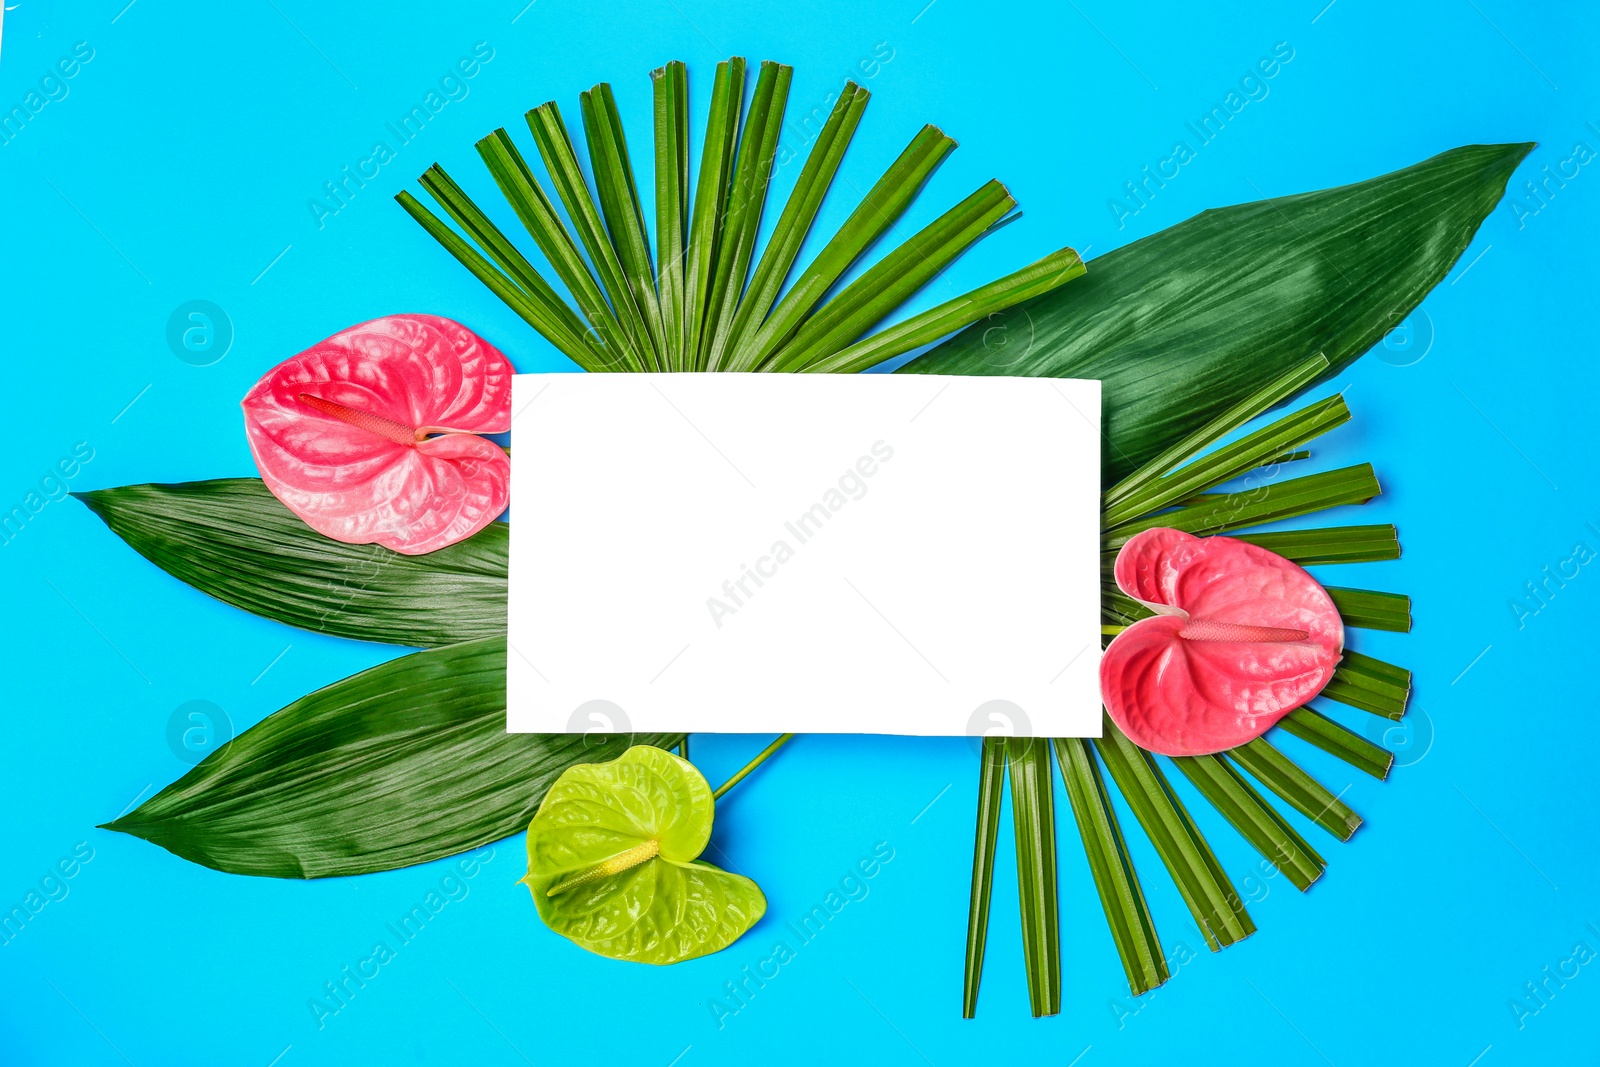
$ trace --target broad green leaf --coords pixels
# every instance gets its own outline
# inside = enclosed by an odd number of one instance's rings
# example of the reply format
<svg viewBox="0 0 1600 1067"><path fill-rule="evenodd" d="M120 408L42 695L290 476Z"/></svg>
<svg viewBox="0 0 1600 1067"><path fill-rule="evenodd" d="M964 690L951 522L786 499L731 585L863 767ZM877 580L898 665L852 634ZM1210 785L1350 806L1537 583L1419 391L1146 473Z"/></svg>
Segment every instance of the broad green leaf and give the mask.
<svg viewBox="0 0 1600 1067"><path fill-rule="evenodd" d="M1095 378L1103 381L1106 485L1111 484L1243 398L1267 380L1319 351L1330 361L1330 378L1399 324L1458 260L1532 144L1457 147L1407 169L1343 187L1215 209L1092 260L1086 278L1016 307L999 322L982 321L903 367L909 373Z"/></svg>
<svg viewBox="0 0 1600 1067"><path fill-rule="evenodd" d="M424 556L407 556L376 545L349 545L316 533L276 499L259 479L239 478L171 484L133 485L75 494L133 548L167 572L217 599L271 619L324 634L419 647L433 647L506 633L507 525L495 522L468 540Z"/></svg>
<svg viewBox="0 0 1600 1067"><path fill-rule="evenodd" d="M544 924L586 950L611 958L651 964L670 964L716 952L736 940L765 913L766 901L758 886L748 878L728 873L698 859L709 841L714 815L713 793L695 766L657 747L635 746L613 761L572 767L551 787L527 831L529 871L525 879Z"/></svg>
<svg viewBox="0 0 1600 1067"><path fill-rule="evenodd" d="M525 827L553 781L573 765L616 757L632 743L627 735L513 734L505 732L505 639L494 637L410 654L316 690L245 731L135 810L104 827L138 836L193 862L231 873L290 878L321 878L388 870L445 857L510 836ZM682 734L634 735L640 743L667 746L678 743Z"/></svg>

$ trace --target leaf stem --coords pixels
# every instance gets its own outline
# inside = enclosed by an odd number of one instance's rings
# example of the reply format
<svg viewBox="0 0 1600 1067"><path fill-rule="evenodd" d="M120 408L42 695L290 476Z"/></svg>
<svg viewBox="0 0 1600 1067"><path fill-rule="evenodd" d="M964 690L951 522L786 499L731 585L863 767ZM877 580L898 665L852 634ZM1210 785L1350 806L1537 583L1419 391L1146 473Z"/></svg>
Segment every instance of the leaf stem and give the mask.
<svg viewBox="0 0 1600 1067"><path fill-rule="evenodd" d="M781 735L759 753L748 763L713 792L713 801L717 800L746 777L779 749L794 737L794 733L786 733Z"/></svg>

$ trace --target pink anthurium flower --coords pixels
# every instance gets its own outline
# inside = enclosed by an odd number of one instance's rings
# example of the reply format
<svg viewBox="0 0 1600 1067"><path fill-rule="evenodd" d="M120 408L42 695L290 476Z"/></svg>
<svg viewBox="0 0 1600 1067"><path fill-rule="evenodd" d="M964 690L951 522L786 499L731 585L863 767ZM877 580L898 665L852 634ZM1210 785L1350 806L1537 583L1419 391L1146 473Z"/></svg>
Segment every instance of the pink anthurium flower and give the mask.
<svg viewBox="0 0 1600 1067"><path fill-rule="evenodd" d="M408 555L434 551L472 535L502 514L508 503L509 459L503 448L477 434L509 431L512 366L499 351L458 323L433 315L400 313L344 329L270 370L243 399L248 438L264 483L292 511L318 532L345 543L376 543Z"/></svg>
<svg viewBox="0 0 1600 1067"><path fill-rule="evenodd" d="M1103 655L1100 672L1103 701L1110 716L1131 740L1150 751L1171 756L1216 753L1259 737L1286 714L1311 700L1330 680L1343 651L1343 623L1328 593L1301 567L1263 548L1225 536L1201 538L1170 528L1155 528L1138 533L1121 548L1114 567L1117 586L1158 614L1131 624L1113 640Z"/></svg>

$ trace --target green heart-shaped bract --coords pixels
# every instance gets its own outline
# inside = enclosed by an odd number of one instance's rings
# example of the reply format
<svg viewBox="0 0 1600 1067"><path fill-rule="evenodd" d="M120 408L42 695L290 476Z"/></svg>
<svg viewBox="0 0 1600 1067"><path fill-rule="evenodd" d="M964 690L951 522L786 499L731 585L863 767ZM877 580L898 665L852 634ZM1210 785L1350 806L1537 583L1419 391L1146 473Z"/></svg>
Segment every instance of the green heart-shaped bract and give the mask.
<svg viewBox="0 0 1600 1067"><path fill-rule="evenodd" d="M530 825L527 838L529 873L525 878L544 924L587 950L611 958L653 964L669 964L713 953L732 943L765 914L766 900L755 882L696 860L709 842L715 805L709 786L694 765L657 747L635 746L613 761L571 767L551 788Z"/></svg>

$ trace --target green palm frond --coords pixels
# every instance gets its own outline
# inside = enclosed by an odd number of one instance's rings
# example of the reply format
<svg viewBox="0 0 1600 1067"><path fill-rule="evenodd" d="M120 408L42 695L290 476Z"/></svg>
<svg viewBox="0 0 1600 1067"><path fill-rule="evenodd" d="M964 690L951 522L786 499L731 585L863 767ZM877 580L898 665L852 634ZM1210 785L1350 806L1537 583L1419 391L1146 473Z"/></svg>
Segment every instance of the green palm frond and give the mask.
<svg viewBox="0 0 1600 1067"><path fill-rule="evenodd" d="M698 174L692 181L688 164L687 70L679 61L654 71L655 257L612 87L602 82L579 98L593 191L557 104L550 101L525 115L545 176L543 182L504 128L484 138L477 147L491 177L572 303L440 167L432 166L419 182L457 229L405 190L395 198L430 235L524 320L578 365L589 371L858 371L911 351L1083 275L1085 266L1070 247L874 334L875 329L972 246L1010 216L1017 204L999 181L989 181L851 279L852 271L895 226L957 142L932 125L921 130L809 264L785 288L871 94L852 81L840 92L761 254L755 247L774 172L792 68L762 62L746 103L746 62L736 57L717 66Z"/></svg>
<svg viewBox="0 0 1600 1067"><path fill-rule="evenodd" d="M1350 839L1362 819L1272 743L1262 738L1219 755L1161 760L1135 745L1106 717L1100 740L1056 740L1055 752L1106 919L1134 996L1165 982L1167 965L1099 765L1132 810L1213 952L1255 932L1245 907L1161 766L1173 766L1237 832L1302 891L1322 875L1327 863L1250 780L1341 841ZM1110 572L1118 548L1137 531L1154 526L1171 526L1199 534L1225 532L1367 500L1381 492L1372 469L1364 465L1284 480L1270 480L1279 464L1306 456L1299 448L1351 418L1341 395L1312 403L1220 448L1214 443L1301 390L1327 367L1318 355L1284 374L1108 489L1103 498L1103 622L1114 631L1152 613L1117 590ZM1393 526L1350 526L1238 535L1305 565L1397 559L1399 545ZM980 770L980 802L963 1005L966 1018L975 1012L989 909L989 892L1004 762L985 759ZM1375 715L1400 719L1411 692L1409 671L1349 649L1322 696ZM1390 769L1391 754L1309 706L1291 713L1279 725L1287 732L1381 780ZM1409 631L1410 598L1392 593L1335 587L1330 591L1347 627ZM1035 869L1047 853L1032 818L1017 831L1019 872ZM1058 983L1059 957L1026 952L1030 991ZM1056 905L1025 886L1022 901L1024 929L1042 924L1041 909L1054 913ZM1214 491L1242 475L1256 482L1240 493ZM1034 996L1034 1015L1049 1013Z"/></svg>

